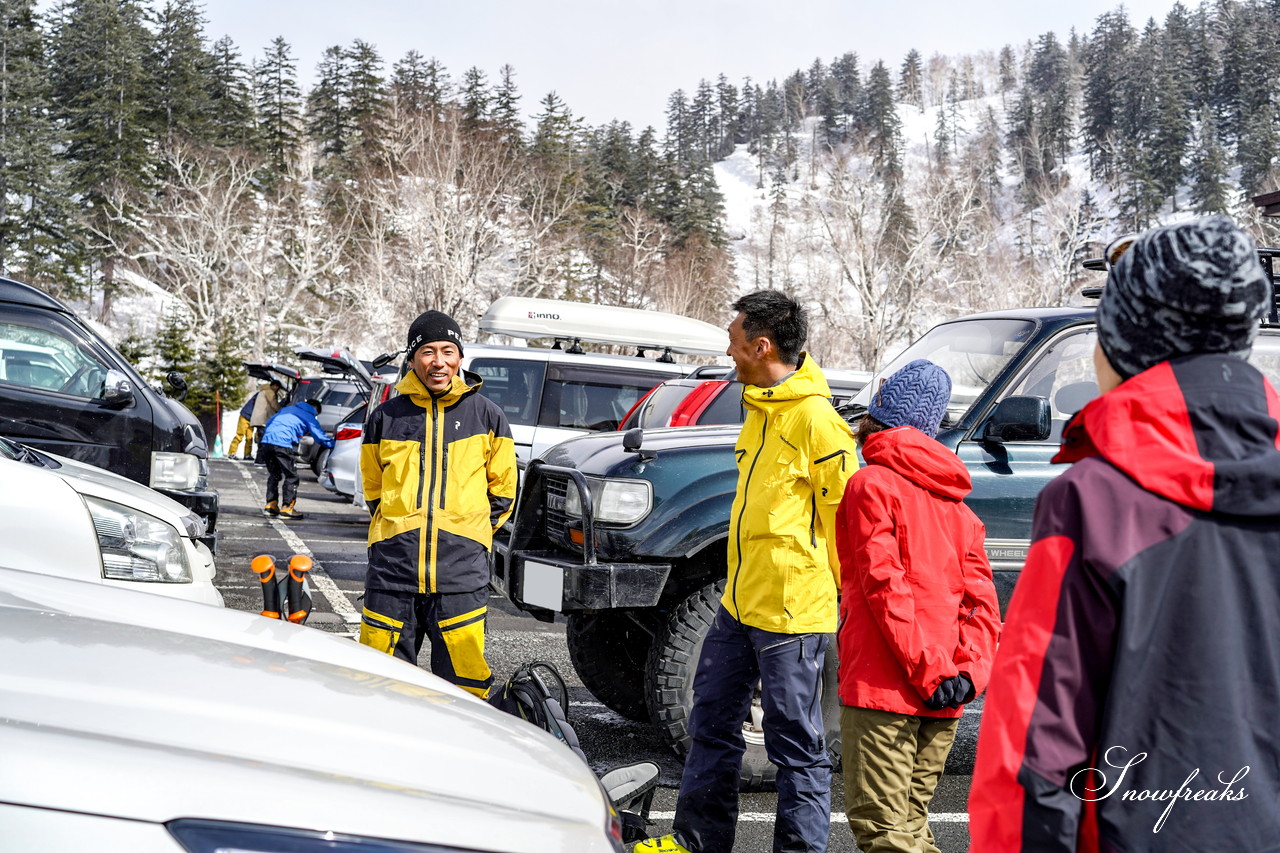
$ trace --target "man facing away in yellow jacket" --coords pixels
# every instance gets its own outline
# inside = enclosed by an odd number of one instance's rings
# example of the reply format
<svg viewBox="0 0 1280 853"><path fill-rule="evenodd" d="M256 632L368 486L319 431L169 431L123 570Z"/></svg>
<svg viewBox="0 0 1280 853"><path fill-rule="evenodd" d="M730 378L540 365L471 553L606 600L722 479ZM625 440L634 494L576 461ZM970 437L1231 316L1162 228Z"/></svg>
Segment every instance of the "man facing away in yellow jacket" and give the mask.
<svg viewBox="0 0 1280 853"><path fill-rule="evenodd" d="M692 742L683 773L672 834L640 843L635 851L731 853L738 810L739 767L745 747L741 726L751 707L755 683L760 680L766 750L778 765L774 851L825 851L830 832L830 761L824 740L820 698L823 663L829 635L836 630L839 562L835 552L835 515L847 480L857 466L853 433L831 405L829 387L816 362L802 350L808 331L805 309L784 293L764 290L743 296L731 306L738 314L729 327L729 354L734 360L747 414L736 448L738 483L730 520L727 587L703 646L694 682L694 704L689 725Z"/></svg>

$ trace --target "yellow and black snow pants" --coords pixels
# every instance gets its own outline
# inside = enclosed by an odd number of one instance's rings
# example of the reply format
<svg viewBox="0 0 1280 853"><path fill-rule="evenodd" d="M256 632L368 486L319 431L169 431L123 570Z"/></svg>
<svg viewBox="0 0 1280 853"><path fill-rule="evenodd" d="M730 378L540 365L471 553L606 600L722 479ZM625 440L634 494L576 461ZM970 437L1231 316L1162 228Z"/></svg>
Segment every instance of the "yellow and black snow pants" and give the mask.
<svg viewBox="0 0 1280 853"><path fill-rule="evenodd" d="M492 673L484 657L485 623L489 593L487 586L473 592L459 593L424 593L366 589L359 639L361 643L416 665L425 638L431 639L430 672L482 698L487 698L492 684Z"/></svg>

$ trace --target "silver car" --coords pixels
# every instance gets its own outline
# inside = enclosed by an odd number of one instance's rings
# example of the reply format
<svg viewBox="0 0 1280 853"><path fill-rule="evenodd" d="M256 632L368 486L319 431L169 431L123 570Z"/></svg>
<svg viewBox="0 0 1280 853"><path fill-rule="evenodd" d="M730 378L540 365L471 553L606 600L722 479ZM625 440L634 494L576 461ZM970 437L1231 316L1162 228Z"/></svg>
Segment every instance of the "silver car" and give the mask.
<svg viewBox="0 0 1280 853"><path fill-rule="evenodd" d="M349 499L353 499L359 487L359 461L365 415L367 411L367 403L353 409L342 422L337 424L334 431L335 445L329 452L318 480L325 488Z"/></svg>

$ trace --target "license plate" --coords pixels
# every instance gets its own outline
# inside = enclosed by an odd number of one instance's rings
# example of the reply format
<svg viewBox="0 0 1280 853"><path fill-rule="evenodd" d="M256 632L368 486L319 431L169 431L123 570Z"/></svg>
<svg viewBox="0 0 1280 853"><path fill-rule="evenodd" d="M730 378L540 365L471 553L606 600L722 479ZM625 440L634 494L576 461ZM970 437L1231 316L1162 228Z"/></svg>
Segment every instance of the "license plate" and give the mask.
<svg viewBox="0 0 1280 853"><path fill-rule="evenodd" d="M522 598L525 604L545 608L559 613L563 606L563 590L564 586L563 571L560 567L527 560L523 564L523 591Z"/></svg>

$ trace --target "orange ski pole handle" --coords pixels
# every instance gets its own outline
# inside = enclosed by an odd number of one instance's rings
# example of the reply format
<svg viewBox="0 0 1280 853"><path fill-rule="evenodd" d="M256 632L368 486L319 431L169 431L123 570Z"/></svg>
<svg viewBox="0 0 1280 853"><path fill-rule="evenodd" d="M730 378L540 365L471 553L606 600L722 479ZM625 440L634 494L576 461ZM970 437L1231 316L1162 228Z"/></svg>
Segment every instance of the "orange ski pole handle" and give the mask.
<svg viewBox="0 0 1280 853"><path fill-rule="evenodd" d="M262 585L264 606L261 615L270 618L279 619L281 607L279 585L276 579L276 570L274 558L265 554L254 557L251 562L251 569L257 574Z"/></svg>
<svg viewBox="0 0 1280 853"><path fill-rule="evenodd" d="M306 574L313 568L313 559L305 555L294 555L290 560L288 571L287 590L288 620L298 624L303 623L310 613L311 605L311 600L304 584Z"/></svg>

